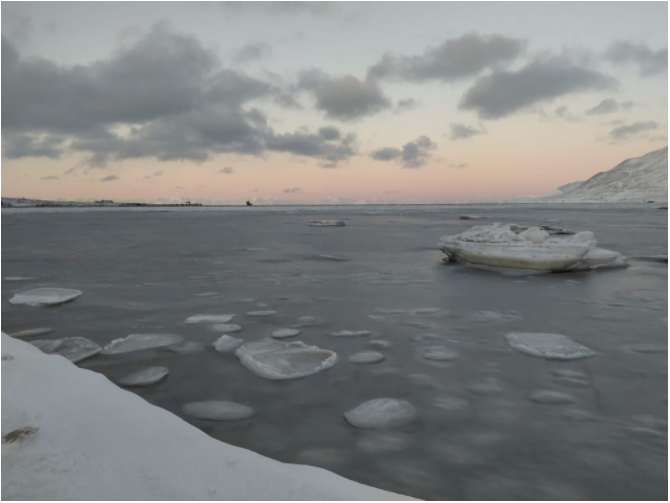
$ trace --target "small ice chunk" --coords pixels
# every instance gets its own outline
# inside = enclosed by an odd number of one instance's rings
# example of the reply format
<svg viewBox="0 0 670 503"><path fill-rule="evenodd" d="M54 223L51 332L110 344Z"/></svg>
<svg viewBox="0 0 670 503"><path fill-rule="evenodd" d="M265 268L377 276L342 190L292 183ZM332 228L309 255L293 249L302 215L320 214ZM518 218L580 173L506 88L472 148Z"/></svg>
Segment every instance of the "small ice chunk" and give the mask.
<svg viewBox="0 0 670 503"><path fill-rule="evenodd" d="M382 348L388 348L392 346L393 345L391 341L379 339L374 339L376 340L372 340L368 343L370 346Z"/></svg>
<svg viewBox="0 0 670 503"><path fill-rule="evenodd" d="M169 373L168 368L160 366L151 367L132 373L122 378L117 381L120 385L128 387L135 387L151 385L157 383L166 377Z"/></svg>
<svg viewBox="0 0 670 503"><path fill-rule="evenodd" d="M276 330L271 333L271 337L279 339L293 337L298 335L302 332L301 331L297 329L283 328L285 329L280 329Z"/></svg>
<svg viewBox="0 0 670 503"><path fill-rule="evenodd" d="M557 405L574 403L574 399L571 395L561 392L550 390L539 390L532 393L529 398L532 401L537 403Z"/></svg>
<svg viewBox="0 0 670 503"><path fill-rule="evenodd" d="M373 335L371 331L364 330L356 331L344 330L343 330L331 333L332 336L341 337L349 337L368 336Z"/></svg>
<svg viewBox="0 0 670 503"><path fill-rule="evenodd" d="M80 290L60 288L37 288L39 289L30 290L16 294L9 300L10 304L17 305L42 306L52 306L62 304L73 300L82 295Z"/></svg>
<svg viewBox="0 0 670 503"><path fill-rule="evenodd" d="M626 257L617 252L600 248L593 248L576 264L568 269L573 271L603 268L607 268L628 267L628 261Z"/></svg>
<svg viewBox="0 0 670 503"><path fill-rule="evenodd" d="M46 353L51 354L57 354L66 358L72 362L76 363L95 355L101 352L101 347L94 342L82 337L71 337L62 339L30 341L31 343Z"/></svg>
<svg viewBox="0 0 670 503"><path fill-rule="evenodd" d="M203 323L228 323L233 319L235 315L228 314L214 315L209 315L201 314L192 316L186 319L184 323L192 324Z"/></svg>
<svg viewBox="0 0 670 503"><path fill-rule="evenodd" d="M634 352L647 354L662 353L668 353L668 346L660 344L639 344L637 345L632 345L629 349Z"/></svg>
<svg viewBox="0 0 670 503"><path fill-rule="evenodd" d="M299 341L283 342L269 338L244 344L236 350L235 354L243 365L252 372L262 377L275 380L292 379L309 376L330 368L337 363L338 357L335 352L319 348L315 346L309 346Z"/></svg>
<svg viewBox="0 0 670 503"><path fill-rule="evenodd" d="M415 407L409 402L405 400L389 398L378 398L366 402L345 413L344 416L348 423L357 428L388 428L400 426L407 424L413 421L418 417L418 413Z"/></svg>
<svg viewBox="0 0 670 503"><path fill-rule="evenodd" d="M350 356L348 358L352 363L363 364L370 364L379 362L384 361L386 357L382 353L375 351L363 351Z"/></svg>
<svg viewBox="0 0 670 503"><path fill-rule="evenodd" d="M44 335L48 334L54 331L54 329L46 327L44 328L39 328L29 329L9 334L11 337L18 338L33 336Z"/></svg>
<svg viewBox="0 0 670 503"><path fill-rule="evenodd" d="M476 322L506 322L522 320L522 316L515 312L486 311L478 311L471 316L471 319Z"/></svg>
<svg viewBox="0 0 670 503"><path fill-rule="evenodd" d="M534 356L548 359L565 360L574 360L593 356L597 353L562 334L540 333L509 333L505 335L506 342L513 348L521 352Z"/></svg>
<svg viewBox="0 0 670 503"><path fill-rule="evenodd" d="M245 342L241 339L231 337L227 335L223 335L213 343L214 348L219 352L225 353L234 351Z"/></svg>
<svg viewBox="0 0 670 503"><path fill-rule="evenodd" d="M245 313L249 316L258 317L262 317L271 316L276 314L276 311L270 310L264 310L260 311L253 311Z"/></svg>
<svg viewBox="0 0 670 503"><path fill-rule="evenodd" d="M348 261L348 258L324 254L319 254L321 255L317 255L317 258L324 260L331 261Z"/></svg>
<svg viewBox="0 0 670 503"><path fill-rule="evenodd" d="M27 281L37 279L33 277L13 276L9 276L4 278L7 281Z"/></svg>
<svg viewBox="0 0 670 503"><path fill-rule="evenodd" d="M483 216L475 215L461 215L460 217L459 215L459 220L480 220L484 218Z"/></svg>
<svg viewBox="0 0 670 503"><path fill-rule="evenodd" d="M197 419L219 421L231 421L247 419L253 415L255 411L251 407L237 403L228 401L203 401L184 404L182 408L183 413Z"/></svg>
<svg viewBox="0 0 670 503"><path fill-rule="evenodd" d="M344 226L346 225L344 221L340 220L310 220L307 225L314 226Z"/></svg>
<svg viewBox="0 0 670 503"><path fill-rule="evenodd" d="M303 316L297 319L298 323L292 326L295 328L298 328L310 326L316 323L317 322L317 318L312 316Z"/></svg>
<svg viewBox="0 0 670 503"><path fill-rule="evenodd" d="M235 324L216 324L212 326L212 329L222 332L231 333L238 332L242 330L242 326Z"/></svg>
<svg viewBox="0 0 670 503"><path fill-rule="evenodd" d="M434 361L449 361L455 359L458 355L454 352L444 347L436 346L434 347L425 348L421 353L422 357L427 360Z"/></svg>
<svg viewBox="0 0 670 503"><path fill-rule="evenodd" d="M581 379L570 377L555 377L554 382L558 385L573 388L585 388L589 386L588 381Z"/></svg>
<svg viewBox="0 0 670 503"><path fill-rule="evenodd" d="M145 333L143 334L132 334L124 338L120 338L112 341L105 346L102 351L103 355L121 354L145 350L170 346L181 342L184 340L180 335L159 333Z"/></svg>

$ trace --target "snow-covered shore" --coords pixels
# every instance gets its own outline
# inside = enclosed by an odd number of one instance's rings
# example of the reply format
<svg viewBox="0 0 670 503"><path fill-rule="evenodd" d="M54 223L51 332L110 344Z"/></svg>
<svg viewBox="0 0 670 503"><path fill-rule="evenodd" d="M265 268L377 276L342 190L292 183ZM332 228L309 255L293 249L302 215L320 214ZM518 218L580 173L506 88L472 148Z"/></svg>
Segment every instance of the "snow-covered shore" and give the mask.
<svg viewBox="0 0 670 503"><path fill-rule="evenodd" d="M79 368L61 356L46 355L28 343L12 338L2 333L2 499L7 500L368 500L397 500L405 497L356 483L319 468L281 463L249 451L217 441L166 410L153 406L134 394L119 388L100 374Z"/></svg>

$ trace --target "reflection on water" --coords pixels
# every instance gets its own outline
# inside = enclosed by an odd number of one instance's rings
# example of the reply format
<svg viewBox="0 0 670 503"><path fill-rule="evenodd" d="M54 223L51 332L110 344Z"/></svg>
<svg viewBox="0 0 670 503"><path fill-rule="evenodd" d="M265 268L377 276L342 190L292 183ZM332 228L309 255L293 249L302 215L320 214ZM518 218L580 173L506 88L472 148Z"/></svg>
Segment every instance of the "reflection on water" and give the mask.
<svg viewBox="0 0 670 503"><path fill-rule="evenodd" d="M157 384L132 391L180 416L213 437L283 461L320 466L360 482L426 499L665 499L667 495L667 264L632 259L629 269L549 275L511 275L441 263L436 243L442 235L460 232L472 224L457 217L479 209L451 207L397 208L329 210L228 212L222 210L155 212L88 211L4 213L3 275L35 278L22 281L3 281L2 328L6 333L47 326L57 330L26 340L81 336L102 344L133 333L173 333L188 341L180 346L119 355L99 355L79 364L116 380L147 367L165 366L171 374ZM600 245L632 257L667 254L667 214L646 206L579 207L504 205L479 210L499 221L538 225L555 219L562 228L594 231ZM271 381L252 374L230 353L218 353L211 344L223 334L207 323L185 324L184 319L197 314L236 314L232 322L243 327L234 336L249 341L267 337L277 329L300 328L297 340L339 353L340 360L333 368L301 380ZM568 362L549 361L520 353L507 346L503 335L510 332L562 333L597 352L595 357ZM418 420L390 430L360 430L349 426L342 414L369 400L383 397L407 400L418 409ZM210 400L232 401L253 407L255 415L242 421L216 422L183 417L182 404ZM7 299L16 291L47 286L81 289L85 294L70 304L47 309L8 305ZM354 363L348 357L367 350L380 351L386 358L376 363ZM346 219L346 227L309 227L308 219ZM330 335L343 330L373 332L351 338ZM450 356L426 359L427 354Z"/></svg>

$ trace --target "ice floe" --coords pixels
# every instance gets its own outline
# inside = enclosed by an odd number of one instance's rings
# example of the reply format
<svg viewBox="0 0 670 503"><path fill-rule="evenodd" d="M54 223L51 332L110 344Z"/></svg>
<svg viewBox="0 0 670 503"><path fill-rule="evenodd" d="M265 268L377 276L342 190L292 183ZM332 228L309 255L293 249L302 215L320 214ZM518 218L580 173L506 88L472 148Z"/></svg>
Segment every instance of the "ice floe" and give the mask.
<svg viewBox="0 0 670 503"><path fill-rule="evenodd" d="M121 354L145 350L170 346L182 342L183 338L180 335L160 333L143 333L141 334L132 334L124 338L120 338L112 341L105 346L102 351L103 355Z"/></svg>
<svg viewBox="0 0 670 503"><path fill-rule="evenodd" d="M230 322L234 317L235 315L230 314L210 315L202 314L197 315L193 315L186 319L184 323L192 324L203 323L213 323L221 324Z"/></svg>
<svg viewBox="0 0 670 503"><path fill-rule="evenodd" d="M15 294L9 301L12 305L46 306L50 306L62 304L73 300L82 295L80 290L60 288L40 288Z"/></svg>
<svg viewBox="0 0 670 503"><path fill-rule="evenodd" d="M250 417L254 414L253 408L242 404L228 401L202 401L184 404L182 408L183 413L191 417L198 419L218 421L232 421L246 419Z"/></svg>
<svg viewBox="0 0 670 503"><path fill-rule="evenodd" d="M367 330L352 331L350 330L342 330L340 331L332 332L331 335L337 337L351 337L368 336L372 335L372 332Z"/></svg>
<svg viewBox="0 0 670 503"><path fill-rule="evenodd" d="M459 215L459 220L480 220L485 218L485 217L477 215L461 215L460 217Z"/></svg>
<svg viewBox="0 0 670 503"><path fill-rule="evenodd" d="M370 346L382 348L388 348L392 346L393 344L391 341L379 339L375 339L377 340L372 340L368 343Z"/></svg>
<svg viewBox="0 0 670 503"><path fill-rule="evenodd" d="M310 220L307 225L314 226L323 226L330 227L337 226L337 227L346 225L344 221L340 220Z"/></svg>
<svg viewBox="0 0 670 503"><path fill-rule="evenodd" d="M516 312L485 311L478 311L471 316L471 319L476 322L506 322L522 320L524 318Z"/></svg>
<svg viewBox="0 0 670 503"><path fill-rule="evenodd" d="M348 360L353 363L362 364L370 364L379 362L384 361L386 357L382 353L375 351L364 351L355 354L348 357Z"/></svg>
<svg viewBox="0 0 670 503"><path fill-rule="evenodd" d="M367 429L368 428L388 428L400 426L407 424L415 420L418 416L417 410L410 402L401 399L385 398L379 398L365 402L344 414L346 421L351 425L357 428Z"/></svg>
<svg viewBox="0 0 670 503"><path fill-rule="evenodd" d="M148 386L157 383L166 377L169 373L168 368L160 366L150 367L130 374L118 380L118 384L128 387L133 387Z"/></svg>
<svg viewBox="0 0 670 503"><path fill-rule="evenodd" d="M276 311L270 310L263 310L259 311L252 311L245 313L249 316L258 317L262 317L271 316L276 314Z"/></svg>
<svg viewBox="0 0 670 503"><path fill-rule="evenodd" d="M298 323L292 326L295 328L299 328L306 327L314 325L317 322L317 318L312 316L303 316L297 319Z"/></svg>
<svg viewBox="0 0 670 503"><path fill-rule="evenodd" d="M584 270L605 267L622 267L627 265L627 259L617 252L596 248L596 240L592 232L582 231L568 237L551 237L548 232L538 227L523 228L514 224L504 224L497 223L490 225L476 226L459 234L443 237L439 243L439 247L446 254L446 260L463 262L469 264L499 268L525 269L552 272Z"/></svg>
<svg viewBox="0 0 670 503"><path fill-rule="evenodd" d="M212 329L222 332L231 333L238 332L242 330L242 326L235 324L231 324L223 323L221 324L216 324L212 326Z"/></svg>
<svg viewBox="0 0 670 503"><path fill-rule="evenodd" d="M271 333L271 337L279 339L293 337L299 335L301 331L297 329L284 328L282 329L277 329Z"/></svg>
<svg viewBox="0 0 670 503"><path fill-rule="evenodd" d="M213 343L213 347L219 352L225 353L234 351L245 342L241 339L231 337L227 335L223 335Z"/></svg>
<svg viewBox="0 0 670 503"><path fill-rule="evenodd" d="M532 393L529 398L532 401L537 403L558 405L563 404L569 404L575 401L571 395L561 392L550 390L539 390Z"/></svg>
<svg viewBox="0 0 670 503"><path fill-rule="evenodd" d="M285 342L277 341L269 338L243 344L235 353L242 365L257 375L269 379L277 380L292 379L309 376L330 368L337 363L338 357L335 352L313 346L309 346L299 341Z"/></svg>
<svg viewBox="0 0 670 503"><path fill-rule="evenodd" d="M421 355L424 359L432 361L449 361L454 359L458 356L455 352L450 350L447 348L439 346L425 348L421 351Z"/></svg>
<svg viewBox="0 0 670 503"><path fill-rule="evenodd" d="M37 279L33 277L13 276L9 276L4 278L7 281L27 281Z"/></svg>
<svg viewBox="0 0 670 503"><path fill-rule="evenodd" d="M51 340L44 340L30 341L31 344L37 347L45 353L50 354L56 354L64 357L74 363L76 363L93 356L101 352L101 347L94 342L82 337L71 337Z"/></svg>
<svg viewBox="0 0 670 503"><path fill-rule="evenodd" d="M348 259L344 257L337 256L324 254L319 254L321 255L317 255L317 258L321 260L332 261L339 261L343 262L344 261L348 261Z"/></svg>
<svg viewBox="0 0 670 503"><path fill-rule="evenodd" d="M547 359L566 360L575 360L593 356L597 353L587 347L580 344L566 336L561 334L543 333L509 333L505 335L506 342L513 348L519 351L530 355Z"/></svg>
<svg viewBox="0 0 670 503"><path fill-rule="evenodd" d="M55 330L52 328L45 327L43 328L37 328L24 330L8 334L12 337L17 338L28 337L32 336L45 335L50 333Z"/></svg>

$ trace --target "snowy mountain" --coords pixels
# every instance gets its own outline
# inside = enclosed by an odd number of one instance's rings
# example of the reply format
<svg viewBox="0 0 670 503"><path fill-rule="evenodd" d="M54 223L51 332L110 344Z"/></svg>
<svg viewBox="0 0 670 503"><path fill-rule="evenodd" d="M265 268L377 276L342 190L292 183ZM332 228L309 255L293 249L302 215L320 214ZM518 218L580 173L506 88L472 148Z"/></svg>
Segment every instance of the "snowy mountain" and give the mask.
<svg viewBox="0 0 670 503"><path fill-rule="evenodd" d="M560 187L544 199L557 202L645 202L649 200L660 201L668 201L668 148L666 147L640 157L628 159L608 171L598 173L584 182L575 182Z"/></svg>

